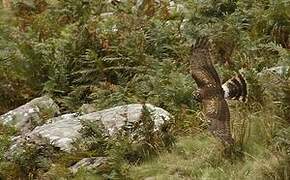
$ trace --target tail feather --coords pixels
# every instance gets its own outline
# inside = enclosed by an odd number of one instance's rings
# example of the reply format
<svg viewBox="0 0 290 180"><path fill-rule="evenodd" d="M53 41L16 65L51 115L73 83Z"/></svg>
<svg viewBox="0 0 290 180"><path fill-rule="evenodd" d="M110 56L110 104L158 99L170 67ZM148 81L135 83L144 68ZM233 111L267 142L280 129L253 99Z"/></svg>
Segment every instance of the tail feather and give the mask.
<svg viewBox="0 0 290 180"><path fill-rule="evenodd" d="M247 99L247 95L248 95L247 89L247 85L246 81L243 76L239 73L238 76L242 85L242 97L241 95L242 99L241 99L244 103Z"/></svg>
<svg viewBox="0 0 290 180"><path fill-rule="evenodd" d="M247 84L245 79L239 72L238 74L227 81L222 85L222 87L224 91L224 95L226 99L229 99L240 100L244 102L247 100Z"/></svg>
<svg viewBox="0 0 290 180"><path fill-rule="evenodd" d="M233 95L233 99L235 100L239 100L239 98L242 94L242 91L241 84L237 77L235 77L230 80L235 84L236 88L235 90L235 94L231 94Z"/></svg>

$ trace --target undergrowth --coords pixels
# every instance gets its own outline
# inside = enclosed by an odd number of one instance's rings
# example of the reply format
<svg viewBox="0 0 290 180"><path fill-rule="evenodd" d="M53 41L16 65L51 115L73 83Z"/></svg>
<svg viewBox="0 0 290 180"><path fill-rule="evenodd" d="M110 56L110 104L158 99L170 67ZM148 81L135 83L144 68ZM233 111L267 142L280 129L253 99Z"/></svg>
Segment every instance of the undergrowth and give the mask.
<svg viewBox="0 0 290 180"><path fill-rule="evenodd" d="M84 149L68 154L52 148L42 149L33 145L29 146L13 160L8 161L3 157L9 147L11 139L15 132L6 130L1 124L0 143L0 179L10 179L46 177L51 179L60 177L81 179L85 176L89 178L126 179L140 179L149 177L157 179L289 179L289 122L290 98L289 72L281 74L266 70L271 67L290 66L290 31L289 12L290 4L288 0L264 1L230 0L182 1L176 0L174 4L166 0L156 3L152 0L142 1L138 4L133 0L119 3L100 0L46 0L19 1L13 0L11 8L0 8L0 115L40 95L48 94L60 105L62 113L75 112L84 104L93 103L97 110L132 103L150 103L169 111L174 117L173 133L177 138L175 146L166 146L157 138L147 129L140 129L144 135L144 144L150 144L152 152L148 153L148 147L137 147L131 143L131 139L121 133L110 141L106 138L100 138L102 133L97 125L86 124L82 134L85 141L77 145ZM214 44L212 55L215 60L215 65L223 81L231 77L235 71L240 71L247 79L249 91L248 103L230 102L232 129L239 158L228 158L224 156L222 144L206 133L208 124L204 119L199 104L193 97L192 93L196 91L196 86L190 75L188 59L192 41L203 34L211 38ZM106 156L111 157L110 166L102 172L87 172L83 170L75 175L70 174L68 167L85 157Z"/></svg>

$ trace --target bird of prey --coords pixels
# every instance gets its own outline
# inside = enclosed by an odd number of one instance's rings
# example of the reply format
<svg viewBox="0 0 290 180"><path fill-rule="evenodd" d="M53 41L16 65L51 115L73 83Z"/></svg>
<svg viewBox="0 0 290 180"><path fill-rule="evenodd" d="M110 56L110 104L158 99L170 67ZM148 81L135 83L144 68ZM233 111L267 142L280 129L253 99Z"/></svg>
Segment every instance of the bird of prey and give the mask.
<svg viewBox="0 0 290 180"><path fill-rule="evenodd" d="M192 54L190 60L191 73L193 78L197 84L198 88L198 98L201 102L203 111L205 117L210 123L209 129L212 134L222 140L223 144L227 144L230 145L234 144L234 140L232 137L230 129L230 114L228 105L225 99L231 99L240 100L245 102L247 97L247 85L245 80L243 76L239 73L235 76L222 84L218 74L214 67L212 63L210 52L210 42L208 38L204 37L199 39L192 45Z"/></svg>

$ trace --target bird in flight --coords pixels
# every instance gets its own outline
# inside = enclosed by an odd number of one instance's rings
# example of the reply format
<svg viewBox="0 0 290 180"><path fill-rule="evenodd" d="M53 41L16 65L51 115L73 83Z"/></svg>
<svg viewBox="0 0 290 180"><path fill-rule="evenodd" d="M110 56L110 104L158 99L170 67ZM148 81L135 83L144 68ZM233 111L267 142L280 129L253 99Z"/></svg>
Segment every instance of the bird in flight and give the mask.
<svg viewBox="0 0 290 180"><path fill-rule="evenodd" d="M191 73L193 78L197 84L198 88L197 95L202 104L203 113L205 117L210 123L209 129L212 134L220 139L224 144L228 144L230 145L234 144L234 140L232 137L230 127L230 114L228 105L226 99L230 99L239 100L245 102L247 98L247 85L245 80L243 76L239 73L227 81L223 84L222 84L218 74L214 67L212 63L210 52L210 48L211 44L207 37L203 37L198 39L192 46L192 54L190 60Z"/></svg>

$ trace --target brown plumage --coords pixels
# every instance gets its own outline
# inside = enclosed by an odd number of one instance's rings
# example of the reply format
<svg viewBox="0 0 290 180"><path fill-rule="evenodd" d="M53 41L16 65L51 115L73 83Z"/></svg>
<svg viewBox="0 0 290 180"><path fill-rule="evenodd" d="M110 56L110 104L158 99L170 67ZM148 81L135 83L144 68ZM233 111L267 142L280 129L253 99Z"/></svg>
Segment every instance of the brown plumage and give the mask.
<svg viewBox="0 0 290 180"><path fill-rule="evenodd" d="M226 82L226 84L222 85L219 76L212 63L210 52L210 41L206 38L201 38L196 41L192 47L192 55L190 61L191 71L193 79L197 82L199 97L201 99L203 111L206 118L210 123L209 129L213 135L221 139L223 143L232 145L234 141L231 134L230 127L230 114L227 102L224 98L235 99L242 97L244 99L247 94L245 89L246 85L244 78L240 75L237 76L237 78L233 78ZM225 96L225 91L226 93L227 96Z"/></svg>

